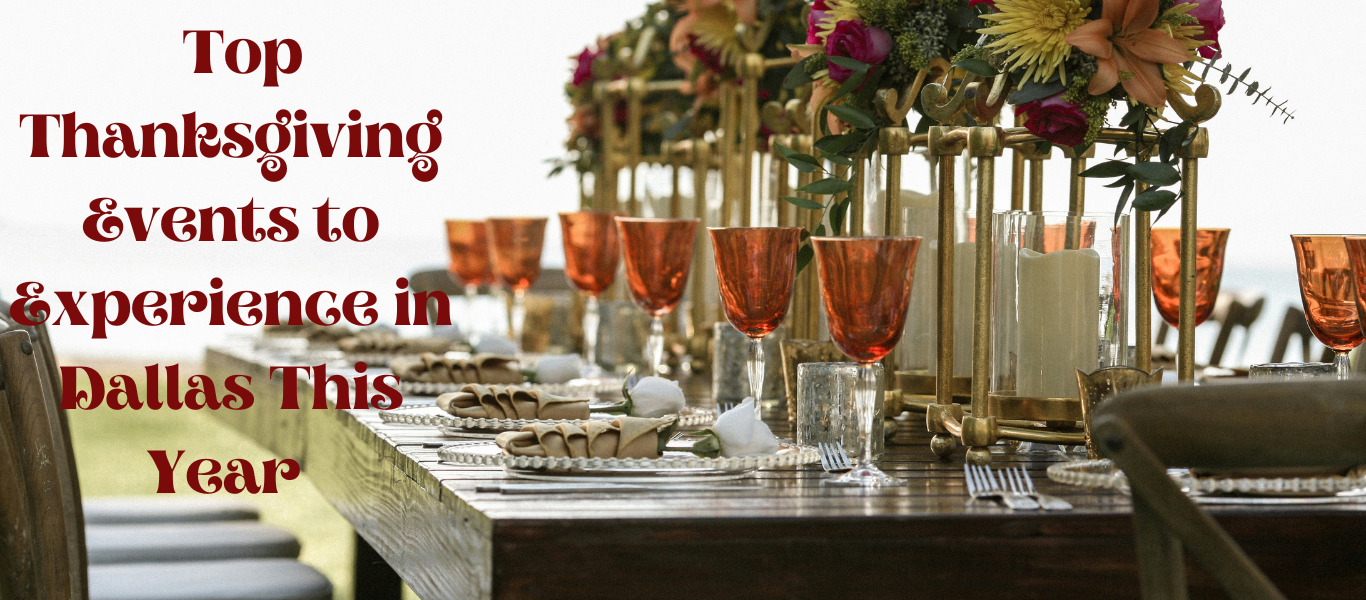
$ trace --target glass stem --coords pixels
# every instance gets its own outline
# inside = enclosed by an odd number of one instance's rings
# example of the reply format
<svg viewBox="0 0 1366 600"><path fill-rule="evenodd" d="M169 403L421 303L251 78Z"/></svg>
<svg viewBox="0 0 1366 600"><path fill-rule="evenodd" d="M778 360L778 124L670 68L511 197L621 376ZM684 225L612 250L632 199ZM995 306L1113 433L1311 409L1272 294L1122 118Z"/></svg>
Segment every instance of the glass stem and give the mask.
<svg viewBox="0 0 1366 600"><path fill-rule="evenodd" d="M875 416L877 388L876 374L872 363L859 363L857 371L856 385L854 390L859 428L859 440L861 447L858 467L871 466L873 462L873 421Z"/></svg>
<svg viewBox="0 0 1366 600"><path fill-rule="evenodd" d="M651 328L647 344L648 352L648 359L650 363L650 375L661 376L664 358L664 330L662 316L652 316Z"/></svg>
<svg viewBox="0 0 1366 600"><path fill-rule="evenodd" d="M476 342L475 328L477 323L474 309L477 296L478 287L473 284L466 284L464 287L464 294L466 302L466 308L464 318L464 333L467 341L473 346Z"/></svg>
<svg viewBox="0 0 1366 600"><path fill-rule="evenodd" d="M1337 379L1342 380L1351 378L1351 367L1350 363L1349 352L1336 352L1334 359L1334 364L1336 371Z"/></svg>
<svg viewBox="0 0 1366 600"><path fill-rule="evenodd" d="M597 345L600 321L599 302L597 296L587 296L583 321L584 341L584 364L591 371L596 371L597 361Z"/></svg>
<svg viewBox="0 0 1366 600"><path fill-rule="evenodd" d="M526 291L523 289L515 289L514 294L511 316L512 338L517 350L517 354L521 354L523 350L523 333L526 313L525 302L525 297Z"/></svg>
<svg viewBox="0 0 1366 600"><path fill-rule="evenodd" d="M761 419L761 395L764 383L765 367L765 359L762 344L762 338L750 338L747 364L750 384L751 395L754 399L755 413L756 419Z"/></svg>

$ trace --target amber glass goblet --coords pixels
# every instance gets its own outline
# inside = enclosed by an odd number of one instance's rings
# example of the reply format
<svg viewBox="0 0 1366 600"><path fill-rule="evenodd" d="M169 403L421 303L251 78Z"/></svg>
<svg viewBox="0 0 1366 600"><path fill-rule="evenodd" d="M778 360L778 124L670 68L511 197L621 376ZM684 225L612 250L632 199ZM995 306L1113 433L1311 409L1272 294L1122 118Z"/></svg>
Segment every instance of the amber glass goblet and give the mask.
<svg viewBox="0 0 1366 600"><path fill-rule="evenodd" d="M1152 257L1151 262L1153 296L1161 317L1172 327L1178 327L1180 315L1180 262L1181 230L1177 228L1153 228L1151 232ZM1199 228L1196 237L1196 297L1195 326L1203 323L1212 313L1220 288L1224 263L1225 249L1230 229Z"/></svg>
<svg viewBox="0 0 1366 600"><path fill-rule="evenodd" d="M796 256L802 229L795 227L740 227L736 228L709 228L717 267L719 290L726 316L731 325L750 338L748 365L749 380L757 419L760 414L760 405L764 374L763 338L782 324L789 306L795 277Z"/></svg>
<svg viewBox="0 0 1366 600"><path fill-rule="evenodd" d="M876 376L872 365L892 351L902 334L912 287L916 255L922 239L918 237L813 237L812 241L820 271L822 296L832 340L844 354L858 363L855 393L862 449L855 469L829 482L836 485L874 487L907 485L905 481L887 475L874 465L872 432L876 398Z"/></svg>
<svg viewBox="0 0 1366 600"><path fill-rule="evenodd" d="M584 334L584 365L582 375L587 378L595 378L603 376L603 369L598 365L596 351L600 320L598 296L613 283L620 255L617 231L614 221L617 213L605 212L575 212L571 213L559 213L566 264L564 269L569 283L586 296L586 302L583 326Z"/></svg>
<svg viewBox="0 0 1366 600"><path fill-rule="evenodd" d="M487 227L485 221L459 220L445 220L450 260L448 271L458 277L463 286L466 302L466 311L464 323L466 337L472 341L476 324L473 308L478 288L483 285L493 284L495 277L493 273L488 244Z"/></svg>
<svg viewBox="0 0 1366 600"><path fill-rule="evenodd" d="M1360 322L1360 316L1366 313L1366 236L1357 235L1343 237L1348 251L1356 302L1359 324L1366 338L1366 323Z"/></svg>
<svg viewBox="0 0 1366 600"><path fill-rule="evenodd" d="M1335 352L1335 368L1340 379L1350 377L1348 353L1365 340L1359 318L1357 293L1353 282L1352 267L1346 240L1340 235L1292 235L1291 239L1295 250L1300 290L1305 314L1311 330L1319 341Z"/></svg>
<svg viewBox="0 0 1366 600"><path fill-rule="evenodd" d="M490 231L492 255L495 270L514 295L510 316L513 342L520 354L522 348L523 330L525 319L525 291L534 283L540 272L540 263L547 217L529 218L489 218L488 223Z"/></svg>
<svg viewBox="0 0 1366 600"><path fill-rule="evenodd" d="M616 221L625 259L628 287L633 300L653 318L647 346L647 358L652 376L663 373L664 336L662 317L674 309L681 300L685 290L691 262L698 219L664 219L617 217Z"/></svg>

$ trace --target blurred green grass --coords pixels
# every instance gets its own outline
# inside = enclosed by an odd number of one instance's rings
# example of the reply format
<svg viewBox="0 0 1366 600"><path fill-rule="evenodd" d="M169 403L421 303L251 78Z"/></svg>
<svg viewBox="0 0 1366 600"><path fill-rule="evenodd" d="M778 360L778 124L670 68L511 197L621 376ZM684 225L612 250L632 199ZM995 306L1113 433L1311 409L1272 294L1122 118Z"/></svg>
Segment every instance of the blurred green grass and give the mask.
<svg viewBox="0 0 1366 600"><path fill-rule="evenodd" d="M185 450L175 492L181 495L202 496L189 489L180 473L188 463L199 458L212 458L221 462L240 457L256 464L276 457L239 433L219 423L206 411L174 410L111 410L104 406L94 410L68 411L82 495L86 497L121 495L152 495L157 488L157 472L148 450L167 450L172 457L177 450ZM306 473L293 481L279 481L279 493L236 496L259 506L263 521L288 529L302 544L301 561L315 567L333 583L335 600L352 600L353 529L314 488ZM62 363L92 366L106 377L126 372L142 383L142 365L104 361L66 361ZM181 372L187 376L201 372L197 365L182 364ZM417 598L405 585L404 598Z"/></svg>

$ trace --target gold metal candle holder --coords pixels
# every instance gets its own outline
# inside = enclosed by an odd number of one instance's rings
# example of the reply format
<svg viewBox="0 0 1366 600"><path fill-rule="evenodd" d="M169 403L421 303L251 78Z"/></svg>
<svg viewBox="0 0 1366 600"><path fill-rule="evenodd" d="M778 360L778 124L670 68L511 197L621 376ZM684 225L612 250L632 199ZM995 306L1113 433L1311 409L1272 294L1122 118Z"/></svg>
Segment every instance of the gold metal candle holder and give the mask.
<svg viewBox="0 0 1366 600"><path fill-rule="evenodd" d="M995 186L994 163L1007 147L1021 151L1011 181L1022 181L1018 168L1024 163L1030 167L1029 209L1042 210L1042 154L1036 151L1040 138L1018 128L942 126L931 128L928 137L929 155L939 158L939 240L954 239L954 205L955 161L965 151L978 161L976 232L976 267L973 330L973 376L970 408L955 404L951 379L936 380L935 404L927 406L927 429L935 434L930 445L937 455L948 456L958 443L968 446L967 459L974 464L987 464L992 459L988 447L1001 439L1063 444L1085 444L1084 416L1081 398L1032 398L989 393L991 326L991 295L993 288L994 233L991 224ZM1194 378L1195 245L1198 160L1208 155L1208 131L1199 127L1192 143L1176 152L1182 160L1182 231L1181 267L1182 279L1178 373L1182 381ZM938 373L953 373L953 289L954 267L952 244L940 244L939 258ZM1146 375L1150 336L1145 324L1151 323L1147 264L1151 257L1145 215L1140 215L1138 262L1139 367ZM921 97L928 114L949 123L963 108L966 84L951 99L942 84L927 84ZM1194 107L1177 98L1171 104L1183 119L1197 124L1212 118L1219 108L1218 91L1202 85ZM1084 181L1079 177L1091 152L1072 158L1069 208L1079 214L1084 208ZM1106 128L1099 133L1096 143L1113 144L1131 142L1132 132ZM1144 132L1155 137L1159 132Z"/></svg>

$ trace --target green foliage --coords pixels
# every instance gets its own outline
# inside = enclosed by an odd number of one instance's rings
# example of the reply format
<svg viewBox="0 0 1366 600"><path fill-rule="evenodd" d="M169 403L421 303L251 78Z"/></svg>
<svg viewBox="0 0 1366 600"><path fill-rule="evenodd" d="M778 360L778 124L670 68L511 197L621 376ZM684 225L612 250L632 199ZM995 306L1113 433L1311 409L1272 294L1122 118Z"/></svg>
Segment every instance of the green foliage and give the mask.
<svg viewBox="0 0 1366 600"><path fill-rule="evenodd" d="M1247 68L1240 75L1232 75L1233 67L1230 63L1224 62L1223 68L1216 71L1221 74L1219 84L1227 83L1233 80L1226 94L1231 95L1242 86L1245 91L1245 96L1251 97L1255 96L1253 103L1254 107L1258 102L1265 100L1266 104L1271 106L1271 116L1284 115L1283 124L1296 117L1294 113L1284 108L1287 101L1276 102L1269 94L1270 86L1264 90L1260 89L1260 82L1254 81L1248 82L1247 78L1252 68ZM1217 53L1214 57L1205 63L1205 68L1199 76L1203 81L1208 81L1208 76L1215 65L1222 57L1222 53ZM1188 62L1187 68L1191 67Z"/></svg>
<svg viewBox="0 0 1366 600"><path fill-rule="evenodd" d="M1091 167L1081 173L1081 177L1118 178L1105 186L1122 190L1116 208L1116 220L1125 211L1132 196L1134 209L1145 211L1159 211L1159 219L1181 198L1179 193L1161 188L1179 183L1183 174L1177 169L1178 160L1174 155L1176 147L1188 145L1197 131L1193 124L1184 122L1164 132L1158 132L1157 141L1159 160L1155 162L1110 160ZM1153 127L1159 115L1156 111L1134 102L1121 120L1121 125L1132 132L1134 141L1128 146L1136 156L1152 156L1155 144L1148 141L1151 133L1158 130ZM1140 184L1148 188L1134 196Z"/></svg>

